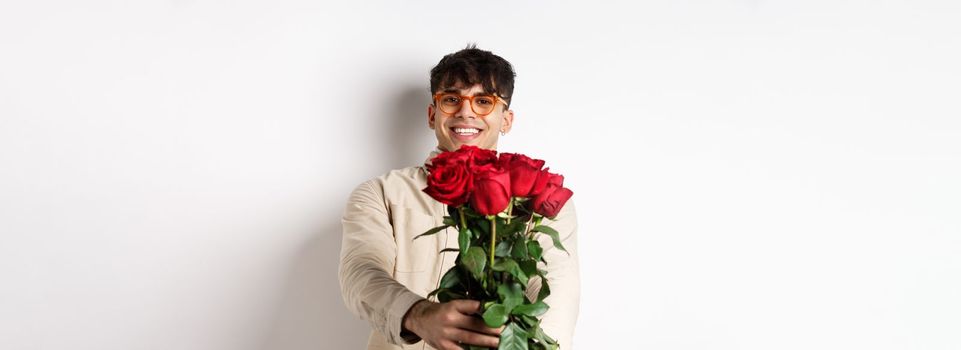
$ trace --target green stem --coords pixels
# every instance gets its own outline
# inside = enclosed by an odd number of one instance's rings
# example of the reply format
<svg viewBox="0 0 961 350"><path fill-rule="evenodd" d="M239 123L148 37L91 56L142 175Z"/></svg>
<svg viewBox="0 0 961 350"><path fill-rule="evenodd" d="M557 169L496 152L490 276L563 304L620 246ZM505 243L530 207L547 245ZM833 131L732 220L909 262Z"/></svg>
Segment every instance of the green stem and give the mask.
<svg viewBox="0 0 961 350"><path fill-rule="evenodd" d="M510 223L512 216L512 211L514 203L514 199L515 198L511 197L507 211L508 216L506 220L506 224L510 224Z"/></svg>
<svg viewBox="0 0 961 350"><path fill-rule="evenodd" d="M539 226L543 218L542 216L538 216L534 223L534 227ZM531 233L531 237L533 238L533 233ZM533 218L533 213L532 216Z"/></svg>
<svg viewBox="0 0 961 350"><path fill-rule="evenodd" d="M493 266L494 262L494 256L496 245L496 216L490 216L489 218L491 222L491 235L490 258L490 266Z"/></svg>
<svg viewBox="0 0 961 350"><path fill-rule="evenodd" d="M530 232L531 228L531 222L532 222L534 217L534 213L531 213L530 217L526 225L526 229L524 233L525 237L531 238L528 236L531 236Z"/></svg>
<svg viewBox="0 0 961 350"><path fill-rule="evenodd" d="M465 218L464 209L463 207L459 207L458 209L460 218L461 226L460 228L462 229L466 228L466 222Z"/></svg>

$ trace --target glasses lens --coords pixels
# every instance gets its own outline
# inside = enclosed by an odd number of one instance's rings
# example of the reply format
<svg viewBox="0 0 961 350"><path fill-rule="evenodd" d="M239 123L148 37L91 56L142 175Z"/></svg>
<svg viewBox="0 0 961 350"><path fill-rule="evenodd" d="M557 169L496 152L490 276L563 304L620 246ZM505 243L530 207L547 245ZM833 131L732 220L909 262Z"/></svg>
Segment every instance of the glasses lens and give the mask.
<svg viewBox="0 0 961 350"><path fill-rule="evenodd" d="M472 108L475 113L481 115L485 115L491 113L496 103L496 98L492 96L475 96L473 99Z"/></svg>
<svg viewBox="0 0 961 350"><path fill-rule="evenodd" d="M458 111L462 103L460 96L455 94L443 94L438 98L438 102L439 106L443 112L448 113L454 113Z"/></svg>

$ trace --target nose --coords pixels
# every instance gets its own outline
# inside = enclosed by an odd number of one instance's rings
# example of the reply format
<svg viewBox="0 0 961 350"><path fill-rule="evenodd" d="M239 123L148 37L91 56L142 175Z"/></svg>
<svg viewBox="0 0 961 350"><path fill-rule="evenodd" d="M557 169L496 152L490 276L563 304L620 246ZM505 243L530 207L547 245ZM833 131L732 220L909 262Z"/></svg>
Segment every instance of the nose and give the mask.
<svg viewBox="0 0 961 350"><path fill-rule="evenodd" d="M464 118L476 118L477 116L473 111L471 105L472 101L468 99L464 99L461 103L460 109L458 111L455 115L455 117Z"/></svg>

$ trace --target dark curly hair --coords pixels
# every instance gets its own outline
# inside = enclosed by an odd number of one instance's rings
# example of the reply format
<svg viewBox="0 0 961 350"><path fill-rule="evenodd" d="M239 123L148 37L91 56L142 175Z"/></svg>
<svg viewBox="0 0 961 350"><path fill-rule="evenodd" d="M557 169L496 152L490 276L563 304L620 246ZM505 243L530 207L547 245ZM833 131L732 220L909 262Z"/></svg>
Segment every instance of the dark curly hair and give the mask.
<svg viewBox="0 0 961 350"><path fill-rule="evenodd" d="M477 84L482 84L485 93L496 94L508 102L505 109L509 106L513 92L515 73L511 64L503 58L488 51L478 49L475 44L470 44L464 49L444 56L430 72L430 86L431 94L437 93L441 89L453 86L460 83L468 87Z"/></svg>

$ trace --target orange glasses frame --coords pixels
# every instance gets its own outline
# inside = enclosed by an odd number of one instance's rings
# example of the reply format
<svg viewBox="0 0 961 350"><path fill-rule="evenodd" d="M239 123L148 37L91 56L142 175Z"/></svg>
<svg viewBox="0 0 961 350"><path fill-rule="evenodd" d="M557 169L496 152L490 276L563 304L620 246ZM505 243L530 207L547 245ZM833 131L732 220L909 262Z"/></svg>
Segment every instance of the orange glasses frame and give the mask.
<svg viewBox="0 0 961 350"><path fill-rule="evenodd" d="M473 99L479 97L487 97L491 96L495 97L495 108L496 106L496 102L500 101L507 105L507 101L499 96L495 95L481 95L469 96L461 95L450 93L437 93L433 95L433 99L435 103L442 112L444 108L440 106L437 102L438 98L445 95L451 95L459 97L462 101L461 106L458 110L462 109L462 104L463 100L469 101L470 107L473 112L479 116L483 117L493 112L494 108L492 108L490 112L482 114L477 112L474 108Z"/></svg>

